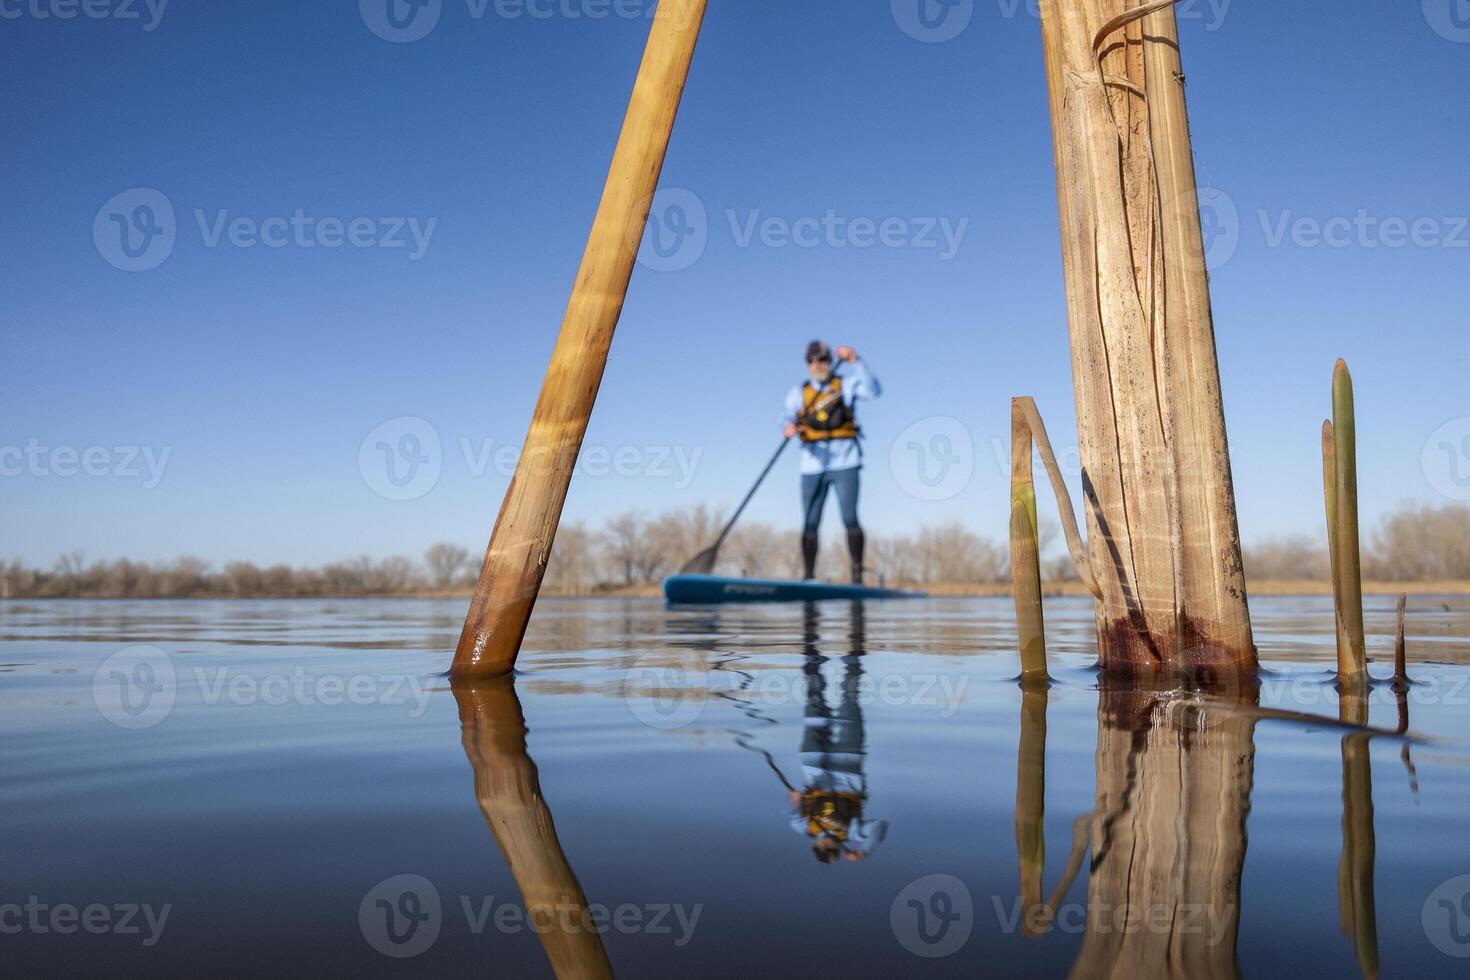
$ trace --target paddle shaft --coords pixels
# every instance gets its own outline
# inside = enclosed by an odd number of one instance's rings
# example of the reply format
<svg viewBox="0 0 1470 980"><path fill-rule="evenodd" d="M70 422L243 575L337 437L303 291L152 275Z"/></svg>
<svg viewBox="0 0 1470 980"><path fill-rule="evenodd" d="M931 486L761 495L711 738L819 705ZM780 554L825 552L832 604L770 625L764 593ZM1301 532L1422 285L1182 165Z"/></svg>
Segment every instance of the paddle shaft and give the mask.
<svg viewBox="0 0 1470 980"><path fill-rule="evenodd" d="M785 438L769 461L716 540L712 550L717 551L723 544L757 491L772 470L790 442L790 438Z"/></svg>

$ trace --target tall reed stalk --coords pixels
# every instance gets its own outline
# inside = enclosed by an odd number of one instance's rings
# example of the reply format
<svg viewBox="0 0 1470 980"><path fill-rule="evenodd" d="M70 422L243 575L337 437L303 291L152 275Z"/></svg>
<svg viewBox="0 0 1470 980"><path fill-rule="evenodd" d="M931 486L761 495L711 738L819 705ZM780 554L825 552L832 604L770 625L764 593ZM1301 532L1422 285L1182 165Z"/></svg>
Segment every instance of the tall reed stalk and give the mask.
<svg viewBox="0 0 1470 980"><path fill-rule="evenodd" d="M1040 15L1053 129L1073 377L1091 562L1103 590L1096 608L1101 665L1116 675L1174 670L1215 674L1253 669L1256 661L1247 605L1176 21L1170 0L1041 0Z"/></svg>
<svg viewBox="0 0 1470 980"><path fill-rule="evenodd" d="M1343 680L1366 675L1366 647L1363 620L1356 456L1355 413L1352 380L1345 361L1338 359L1334 369L1332 388L1333 419L1323 425L1322 441L1324 485L1331 569L1334 591L1338 671Z"/></svg>
<svg viewBox="0 0 1470 980"><path fill-rule="evenodd" d="M663 0L658 6L603 192L516 470L496 520L450 672L458 680L499 676L512 670L545 574L573 471L592 413L677 114L708 0Z"/></svg>

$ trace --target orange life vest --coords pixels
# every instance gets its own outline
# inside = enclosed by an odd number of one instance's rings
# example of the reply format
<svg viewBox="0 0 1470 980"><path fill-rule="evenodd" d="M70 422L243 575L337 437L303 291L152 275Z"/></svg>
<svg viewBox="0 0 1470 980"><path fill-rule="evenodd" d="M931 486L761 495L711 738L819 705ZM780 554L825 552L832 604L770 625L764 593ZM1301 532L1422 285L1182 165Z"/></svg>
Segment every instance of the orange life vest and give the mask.
<svg viewBox="0 0 1470 980"><path fill-rule="evenodd" d="M827 792L818 790L809 790L802 796L800 812L807 820L807 832L809 836L816 837L826 833L844 842L848 836L851 822L862 814L862 797L856 794Z"/></svg>
<svg viewBox="0 0 1470 980"><path fill-rule="evenodd" d="M801 438L803 442L820 442L841 439L857 439L860 433L853 409L842 398L842 378L833 376L825 386L819 389L809 380L802 388L803 408L799 421L801 426Z"/></svg>

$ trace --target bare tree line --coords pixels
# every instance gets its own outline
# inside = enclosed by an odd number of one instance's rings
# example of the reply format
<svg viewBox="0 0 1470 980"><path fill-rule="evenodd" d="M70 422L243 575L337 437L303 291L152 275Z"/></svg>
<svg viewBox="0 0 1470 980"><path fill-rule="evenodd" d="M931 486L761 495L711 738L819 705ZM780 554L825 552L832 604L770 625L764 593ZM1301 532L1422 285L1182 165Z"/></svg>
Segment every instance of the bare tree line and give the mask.
<svg viewBox="0 0 1470 980"><path fill-rule="evenodd" d="M16 560L0 564L0 598L307 597L449 593L472 588L478 569L468 549L442 542L429 547L419 562L397 556L379 560L365 556L316 568L231 562L215 570L205 560L185 556L165 565L122 560L87 563L79 552L62 555L50 571L31 568ZM612 516L597 531L578 521L560 528L544 582L546 594L580 595L640 589L656 584L713 541L724 521L720 514L703 505L647 517L635 510ZM1365 544L1363 568L1366 577L1380 581L1470 581L1470 506L1406 504L1386 516ZM1005 545L976 534L957 521L922 528L912 535L869 535L868 564L874 580L913 585L1007 582L1010 569ZM746 577L796 578L801 574L798 533L753 521L735 530L722 549L716 573ZM1254 581L1324 581L1330 576L1325 544L1308 535L1268 539L1244 551L1247 576ZM835 534L819 561L818 576L841 580L849 569L845 543ZM1075 578L1069 558L1058 554L1045 562L1043 572L1052 582ZM1042 552L1056 542L1056 526L1043 523Z"/></svg>
<svg viewBox="0 0 1470 980"><path fill-rule="evenodd" d="M1385 516L1363 545L1362 566L1365 578L1386 582L1470 581L1470 507L1451 504L1438 507L1420 503L1406 503ZM1244 563L1248 578L1278 581L1324 581L1330 578L1330 561L1324 536L1291 535L1267 540L1245 550Z"/></svg>

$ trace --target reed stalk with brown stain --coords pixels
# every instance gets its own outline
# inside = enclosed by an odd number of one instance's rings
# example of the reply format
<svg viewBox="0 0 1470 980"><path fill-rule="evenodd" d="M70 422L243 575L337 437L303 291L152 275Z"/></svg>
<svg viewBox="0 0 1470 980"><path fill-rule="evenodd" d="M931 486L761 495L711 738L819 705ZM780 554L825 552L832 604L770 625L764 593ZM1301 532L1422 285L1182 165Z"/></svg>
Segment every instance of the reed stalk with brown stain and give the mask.
<svg viewBox="0 0 1470 980"><path fill-rule="evenodd" d="M1161 670L1241 672L1256 666L1246 595L1175 18L1170 1L1129 8L1128 0L1042 0L1040 9L1051 110L1090 562L1103 592L1097 607L1100 661L1112 673L1150 673Z"/></svg>

